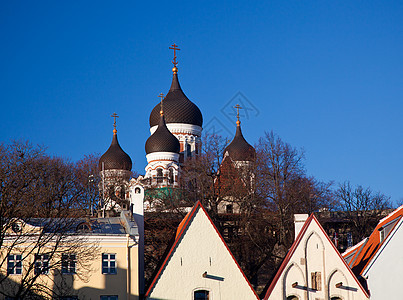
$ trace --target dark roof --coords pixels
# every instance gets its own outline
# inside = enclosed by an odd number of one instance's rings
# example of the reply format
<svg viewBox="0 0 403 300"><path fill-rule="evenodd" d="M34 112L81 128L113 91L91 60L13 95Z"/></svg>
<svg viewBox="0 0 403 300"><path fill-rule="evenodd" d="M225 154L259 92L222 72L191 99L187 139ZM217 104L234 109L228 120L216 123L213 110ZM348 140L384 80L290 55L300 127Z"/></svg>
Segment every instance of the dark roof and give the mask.
<svg viewBox="0 0 403 300"><path fill-rule="evenodd" d="M169 152L180 153L180 144L178 140L169 130L166 126L164 115L162 115L159 119L158 127L154 133L148 138L146 142L145 147L146 154L157 152Z"/></svg>
<svg viewBox="0 0 403 300"><path fill-rule="evenodd" d="M169 91L163 101L163 106L164 112L166 119L166 123L183 123L188 124L197 125L201 127L203 123L203 118L201 112L197 106L189 100L182 90L178 80L178 76L176 72L174 72L171 86ZM151 127L158 125L160 116L160 106L159 104L155 106L150 115L149 122Z"/></svg>
<svg viewBox="0 0 403 300"><path fill-rule="evenodd" d="M235 136L231 143L226 147L224 151L224 155L228 152L230 158L234 161L253 161L255 160L256 152L254 148L247 142L243 136L240 125L237 125L236 132Z"/></svg>
<svg viewBox="0 0 403 300"><path fill-rule="evenodd" d="M102 171L102 163L104 163L104 170L116 169L121 170L126 170L131 171L132 165L132 161L128 154L123 151L118 142L116 133L114 132L112 142L109 148L101 157L99 161L99 170Z"/></svg>

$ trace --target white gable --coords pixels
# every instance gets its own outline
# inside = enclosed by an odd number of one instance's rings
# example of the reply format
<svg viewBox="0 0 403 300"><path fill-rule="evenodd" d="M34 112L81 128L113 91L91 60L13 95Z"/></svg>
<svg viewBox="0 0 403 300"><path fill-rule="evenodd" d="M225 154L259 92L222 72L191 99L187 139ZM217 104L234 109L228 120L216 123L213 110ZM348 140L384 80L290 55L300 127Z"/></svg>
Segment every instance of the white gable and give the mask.
<svg viewBox="0 0 403 300"><path fill-rule="evenodd" d="M402 250L403 242L403 219L401 219L377 252L377 253L363 272L363 276L368 278L367 281L371 294L371 299L377 300L378 299L402 299L401 290L401 277L403 266L403 254Z"/></svg>
<svg viewBox="0 0 403 300"><path fill-rule="evenodd" d="M257 299L257 297L241 271L208 217L202 207L198 206L193 216L178 242L149 295L149 299L193 299L194 291L199 289L209 291L209 300L222 299Z"/></svg>
<svg viewBox="0 0 403 300"><path fill-rule="evenodd" d="M339 299L348 300L357 299L368 299L365 293L350 270L345 263L315 218L312 215L307 221L298 238L291 248L279 270L280 273L275 277L269 289L265 299L277 300L278 299Z"/></svg>

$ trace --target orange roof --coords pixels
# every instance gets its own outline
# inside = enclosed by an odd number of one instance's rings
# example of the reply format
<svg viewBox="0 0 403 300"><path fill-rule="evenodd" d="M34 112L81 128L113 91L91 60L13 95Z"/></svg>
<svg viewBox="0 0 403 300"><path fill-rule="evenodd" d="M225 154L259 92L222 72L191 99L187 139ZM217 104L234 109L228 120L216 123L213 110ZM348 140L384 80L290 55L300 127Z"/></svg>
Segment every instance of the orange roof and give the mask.
<svg viewBox="0 0 403 300"><path fill-rule="evenodd" d="M269 299L269 297L284 270L289 262L297 247L301 241L309 225L312 221L317 223L317 224L324 234L325 236L333 247L334 251L339 255L340 259L351 273L359 287L360 287L366 296L369 297L368 293L362 286L341 255L332 242L327 234L314 215L315 214L311 214L309 218L305 222L294 242L289 250L282 263L270 285L263 299L265 300Z"/></svg>
<svg viewBox="0 0 403 300"><path fill-rule="evenodd" d="M378 224L372 233L369 237L367 242L361 247L357 247L355 252L354 256L351 261L352 263L351 268L356 275L361 274L380 248L384 241L386 240L387 236L381 241L380 232L383 227L388 224L395 220L398 221L403 215L403 205L394 211L384 218L380 220ZM343 255L345 257L352 252L347 250ZM397 223L396 221L392 226L393 226L389 232L390 233L393 228Z"/></svg>

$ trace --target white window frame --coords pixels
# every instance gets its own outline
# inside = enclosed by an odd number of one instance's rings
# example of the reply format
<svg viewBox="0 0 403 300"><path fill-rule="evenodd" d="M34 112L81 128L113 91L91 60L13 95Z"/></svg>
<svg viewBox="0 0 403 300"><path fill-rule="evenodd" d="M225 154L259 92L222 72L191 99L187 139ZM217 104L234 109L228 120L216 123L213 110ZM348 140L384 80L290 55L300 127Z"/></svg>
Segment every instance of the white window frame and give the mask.
<svg viewBox="0 0 403 300"><path fill-rule="evenodd" d="M36 275L39 274L48 274L49 272L49 254L45 254L35 254L34 268L34 272Z"/></svg>
<svg viewBox="0 0 403 300"><path fill-rule="evenodd" d="M10 275L22 275L22 255L20 254L9 254L7 257L7 274ZM13 266L10 268L11 264Z"/></svg>
<svg viewBox="0 0 403 300"><path fill-rule="evenodd" d="M77 258L75 253L65 253L67 254L62 254L62 263L61 270L62 274L76 274L76 268Z"/></svg>
<svg viewBox="0 0 403 300"><path fill-rule="evenodd" d="M117 270L116 253L102 253L102 263L101 268L102 274L117 274ZM104 272L104 268L108 269L106 270L108 271ZM104 263L106 263L106 266L104 266ZM114 258L111 257L113 254ZM111 265L115 264L114 265L114 266ZM105 256L107 257L104 257Z"/></svg>

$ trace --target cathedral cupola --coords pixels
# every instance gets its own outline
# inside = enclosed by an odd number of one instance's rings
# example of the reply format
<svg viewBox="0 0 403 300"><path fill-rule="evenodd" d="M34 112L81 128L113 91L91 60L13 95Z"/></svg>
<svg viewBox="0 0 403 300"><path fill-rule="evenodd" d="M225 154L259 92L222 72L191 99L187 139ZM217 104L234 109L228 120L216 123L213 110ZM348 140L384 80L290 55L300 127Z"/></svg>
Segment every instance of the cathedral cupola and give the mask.
<svg viewBox="0 0 403 300"><path fill-rule="evenodd" d="M161 113L157 129L147 140L145 146L145 150L147 155L151 153L162 152L170 152L179 154L180 149L180 145L178 140L167 128L165 120L164 115L161 110Z"/></svg>
<svg viewBox="0 0 403 300"><path fill-rule="evenodd" d="M101 200L100 206L101 210L99 212L100 216L117 216L122 210L126 210L129 208L128 195L128 184L132 174L131 170L132 168L132 161L128 154L125 153L119 144L117 136L116 122L117 114L115 113L111 116L114 118L112 143L106 152L101 157L99 161L99 169L102 180L99 187L100 188Z"/></svg>
<svg viewBox="0 0 403 300"><path fill-rule="evenodd" d="M173 61L174 66L172 70L173 72L173 76L171 86L169 91L164 100L164 109L166 121L167 124L173 123L180 124L187 124L202 127L203 120L201 112L199 108L193 103L189 100L182 90L178 78L178 71L176 58L176 51L180 49L174 43L170 49L174 50L174 57ZM150 125L150 129L158 125L159 121L159 105L156 105L152 111L149 118Z"/></svg>
<svg viewBox="0 0 403 300"><path fill-rule="evenodd" d="M111 169L131 171L132 167L132 161L128 154L124 152L118 142L116 126L116 118L118 117L115 112L112 116L114 119L114 125L112 142L109 148L101 157L99 161L99 171L106 170L113 170Z"/></svg>
<svg viewBox="0 0 403 300"><path fill-rule="evenodd" d="M158 126L146 142L145 147L147 162L145 179L149 181L147 185L155 187L165 187L170 186L174 187L178 186L179 162L180 142L169 130L165 122L165 116L163 106L165 107L164 95L160 93L161 100Z"/></svg>
<svg viewBox="0 0 403 300"><path fill-rule="evenodd" d="M256 156L256 152L254 148L246 141L242 133L240 124L239 115L239 109L241 108L238 104L234 107L237 108L237 122L236 133L234 138L230 144L225 148L224 153L224 157L229 156L233 161L240 162L253 162Z"/></svg>

